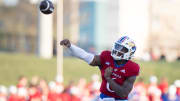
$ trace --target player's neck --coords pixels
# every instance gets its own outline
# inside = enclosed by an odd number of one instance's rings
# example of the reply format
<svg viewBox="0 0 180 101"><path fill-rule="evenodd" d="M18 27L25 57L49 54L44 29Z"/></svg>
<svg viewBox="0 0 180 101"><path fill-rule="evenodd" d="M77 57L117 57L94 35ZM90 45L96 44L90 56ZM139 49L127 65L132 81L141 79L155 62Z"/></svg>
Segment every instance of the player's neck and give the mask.
<svg viewBox="0 0 180 101"><path fill-rule="evenodd" d="M128 60L119 60L115 61L117 65L119 65L127 63Z"/></svg>

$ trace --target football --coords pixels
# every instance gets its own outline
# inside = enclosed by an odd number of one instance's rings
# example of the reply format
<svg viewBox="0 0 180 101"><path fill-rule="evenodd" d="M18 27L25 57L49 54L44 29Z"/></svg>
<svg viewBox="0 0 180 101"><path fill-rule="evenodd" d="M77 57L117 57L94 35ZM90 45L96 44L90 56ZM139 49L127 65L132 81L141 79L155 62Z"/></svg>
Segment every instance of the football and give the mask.
<svg viewBox="0 0 180 101"><path fill-rule="evenodd" d="M44 0L42 1L41 1L39 6L40 10L43 14L49 14L53 13L54 9L54 7L53 3L49 0Z"/></svg>

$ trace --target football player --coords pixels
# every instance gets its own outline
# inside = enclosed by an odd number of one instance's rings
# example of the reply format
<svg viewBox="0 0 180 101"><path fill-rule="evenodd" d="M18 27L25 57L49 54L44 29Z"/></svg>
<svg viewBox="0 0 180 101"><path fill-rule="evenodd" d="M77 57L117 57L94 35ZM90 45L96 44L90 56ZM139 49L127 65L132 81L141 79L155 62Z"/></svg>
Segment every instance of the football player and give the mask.
<svg viewBox="0 0 180 101"><path fill-rule="evenodd" d="M89 53L75 45L71 44L69 40L67 39L62 40L59 44L65 46L69 49L73 56L83 60L92 66L98 66L101 72L102 81L100 89L101 94L100 95L99 101L128 101L128 96L133 87L133 85L139 73L139 69L140 69L139 65L132 61L131 59L133 56L136 50L136 48L135 44L133 40L127 36L123 36L115 42L113 46L111 51L108 50L102 51L100 55L96 55Z"/></svg>

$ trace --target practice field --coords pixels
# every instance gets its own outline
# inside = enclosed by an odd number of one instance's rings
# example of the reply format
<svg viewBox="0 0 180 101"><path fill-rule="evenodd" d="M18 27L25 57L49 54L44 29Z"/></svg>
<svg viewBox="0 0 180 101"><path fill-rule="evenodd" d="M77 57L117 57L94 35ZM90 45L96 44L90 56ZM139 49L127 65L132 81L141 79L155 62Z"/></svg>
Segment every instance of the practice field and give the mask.
<svg viewBox="0 0 180 101"><path fill-rule="evenodd" d="M10 86L8 85L16 84L19 76L23 75L31 79L31 77L36 75L47 80L48 81L55 80L56 72L56 58L54 57L55 58L49 60L37 58L39 57L32 55L17 54L7 53L0 53L0 85L5 85ZM169 82L169 83L173 83L175 79L180 79L180 60L179 62L177 61L172 63L168 63L164 61L154 62L147 62L137 61L140 65L141 66L141 70L140 77L144 78L146 83L148 83L148 80L150 75L155 75L159 77L157 78L163 77L163 76L168 78ZM76 82L81 78L83 77L90 81L91 75L96 73L100 73L97 67L93 67L89 66L83 61L78 59L72 58L64 58L64 66L63 70L64 76L64 82L66 85L72 80Z"/></svg>

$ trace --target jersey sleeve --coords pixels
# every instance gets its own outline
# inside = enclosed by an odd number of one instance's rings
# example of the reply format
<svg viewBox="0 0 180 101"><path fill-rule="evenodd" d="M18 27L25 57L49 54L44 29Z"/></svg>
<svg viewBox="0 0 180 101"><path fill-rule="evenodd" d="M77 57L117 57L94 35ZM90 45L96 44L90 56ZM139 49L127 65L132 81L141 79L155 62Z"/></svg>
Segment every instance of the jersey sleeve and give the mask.
<svg viewBox="0 0 180 101"><path fill-rule="evenodd" d="M100 57L101 65L103 65L105 60L104 61L105 57L105 53L106 54L104 50L102 53L101 51Z"/></svg>
<svg viewBox="0 0 180 101"><path fill-rule="evenodd" d="M128 77L133 76L138 76L140 71L140 68L138 64L134 64L130 69L128 73Z"/></svg>
<svg viewBox="0 0 180 101"><path fill-rule="evenodd" d="M100 60L101 64L100 69L102 69L103 68L105 63L105 59L107 58L107 53L109 52L105 51L102 51L100 55Z"/></svg>

